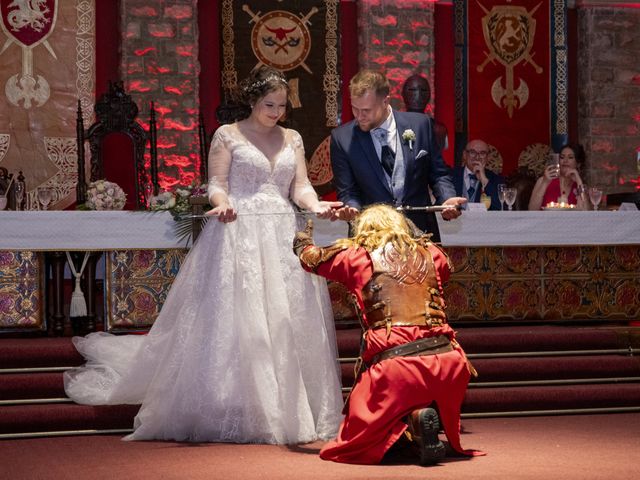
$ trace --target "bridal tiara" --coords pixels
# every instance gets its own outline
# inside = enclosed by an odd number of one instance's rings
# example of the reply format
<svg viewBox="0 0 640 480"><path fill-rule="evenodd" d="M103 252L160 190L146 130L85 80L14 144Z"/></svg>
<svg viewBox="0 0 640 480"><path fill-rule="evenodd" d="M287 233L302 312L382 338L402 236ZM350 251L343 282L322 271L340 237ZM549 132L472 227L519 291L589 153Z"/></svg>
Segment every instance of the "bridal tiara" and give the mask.
<svg viewBox="0 0 640 480"><path fill-rule="evenodd" d="M246 91L250 91L258 89L271 82L276 81L280 82L284 85L288 86L288 82L282 77L272 74L261 80L257 80L243 89Z"/></svg>

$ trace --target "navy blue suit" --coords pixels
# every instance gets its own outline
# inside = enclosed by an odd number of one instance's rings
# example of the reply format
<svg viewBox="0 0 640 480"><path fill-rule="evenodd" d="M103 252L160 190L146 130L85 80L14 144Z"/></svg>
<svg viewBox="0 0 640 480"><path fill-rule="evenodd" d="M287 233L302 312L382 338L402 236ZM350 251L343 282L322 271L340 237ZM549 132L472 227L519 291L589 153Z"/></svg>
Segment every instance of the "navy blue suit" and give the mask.
<svg viewBox="0 0 640 480"><path fill-rule="evenodd" d="M498 185L505 182L503 177L489 170L485 169L485 173L489 182L484 189L485 194L491 198L491 204L488 210L501 210L501 206L497 189ZM465 172L465 166L458 166L453 169L453 181L457 196L462 196L467 197L464 191L464 180L463 176ZM473 199L469 199L469 202L480 202L481 192L481 188L476 188L475 194ZM478 187L480 183L478 179Z"/></svg>
<svg viewBox="0 0 640 480"><path fill-rule="evenodd" d="M347 205L359 209L375 203L384 203L392 205L401 204L405 206L430 206L429 186L438 204L456 195L449 168L444 162L434 134L433 121L430 117L421 113L393 111L406 167L403 197L396 200L389 186L369 132L363 132L353 120L333 130L331 134L330 152L334 177L333 182L337 192L338 199ZM407 216L422 230L434 234L433 241L440 241L435 215L422 212L407 212ZM402 141L402 132L412 129L416 137L410 150L408 141Z"/></svg>

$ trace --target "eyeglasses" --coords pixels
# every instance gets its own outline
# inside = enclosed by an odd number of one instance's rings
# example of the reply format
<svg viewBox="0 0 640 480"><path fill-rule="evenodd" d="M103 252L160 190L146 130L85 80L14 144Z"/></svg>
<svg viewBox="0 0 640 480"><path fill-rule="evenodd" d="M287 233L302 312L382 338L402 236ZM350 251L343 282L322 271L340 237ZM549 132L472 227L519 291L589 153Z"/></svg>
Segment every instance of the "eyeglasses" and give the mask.
<svg viewBox="0 0 640 480"><path fill-rule="evenodd" d="M475 156L483 157L487 157L487 156L489 152L487 151L478 151L471 149L467 149L466 152L470 157L477 157Z"/></svg>

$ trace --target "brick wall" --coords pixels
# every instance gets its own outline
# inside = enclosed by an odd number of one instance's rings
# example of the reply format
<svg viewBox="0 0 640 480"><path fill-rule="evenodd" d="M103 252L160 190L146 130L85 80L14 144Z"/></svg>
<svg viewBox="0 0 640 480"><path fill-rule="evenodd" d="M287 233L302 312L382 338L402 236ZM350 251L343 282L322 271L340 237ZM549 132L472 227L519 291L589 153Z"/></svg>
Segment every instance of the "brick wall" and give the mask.
<svg viewBox="0 0 640 480"><path fill-rule="evenodd" d="M588 171L585 181L603 187L607 193L632 190L637 187L640 176L640 162L636 161L640 145L640 40L640 8L624 7L620 8L608 7L584 2L578 6L578 36L579 40L578 83L574 88L578 88L578 120L579 140L586 148Z"/></svg>
<svg viewBox="0 0 640 480"><path fill-rule="evenodd" d="M157 113L159 176L161 186L168 189L178 183L189 184L198 174L200 160L197 133L197 120L199 110L197 0L121 0L121 29L122 33L121 74L125 87L140 108L139 119L146 127L149 119L150 101L154 102Z"/></svg>
<svg viewBox="0 0 640 480"><path fill-rule="evenodd" d="M433 39L434 21L434 3L423 0L363 0L358 2L358 32L359 64L361 68L367 68L384 70L392 84L392 106L400 110L405 110L401 95L402 86L406 78L415 73L421 74L429 79L432 93L431 98L431 111L435 96Z"/></svg>

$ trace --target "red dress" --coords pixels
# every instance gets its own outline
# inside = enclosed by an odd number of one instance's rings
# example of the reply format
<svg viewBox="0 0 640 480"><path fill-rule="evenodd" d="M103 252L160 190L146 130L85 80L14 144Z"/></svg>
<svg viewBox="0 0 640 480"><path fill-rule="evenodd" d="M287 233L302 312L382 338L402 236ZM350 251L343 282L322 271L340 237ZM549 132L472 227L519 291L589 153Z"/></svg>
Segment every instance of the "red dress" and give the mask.
<svg viewBox="0 0 640 480"><path fill-rule="evenodd" d="M559 178L553 178L547 187L544 194L541 206L541 208L546 206L551 202L559 202L562 193L561 191L560 182ZM568 204L577 205L577 182L572 182L567 199Z"/></svg>
<svg viewBox="0 0 640 480"><path fill-rule="evenodd" d="M427 407L435 401L439 411L441 423L452 448L463 455L479 455L483 452L462 449L460 443L460 409L470 376L465 354L458 344L453 341L453 351L434 355L390 358L374 364L360 375L353 388L347 403L345 416L336 439L329 442L322 448L320 455L322 459L345 463L362 464L376 464L380 462L384 454L399 438L407 428L404 418L414 410ZM356 298L362 308L362 289L373 276L373 264L367 251L362 248L346 248L318 266L314 272L326 278L343 283ZM422 326L393 326L388 337L385 327L368 330L365 347L362 358L366 364L379 352L422 338L444 335L453 340L456 334L448 324L430 327ZM443 252L431 243L428 248L431 253L440 292L450 272L447 260Z"/></svg>

